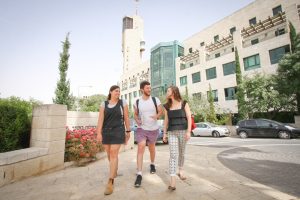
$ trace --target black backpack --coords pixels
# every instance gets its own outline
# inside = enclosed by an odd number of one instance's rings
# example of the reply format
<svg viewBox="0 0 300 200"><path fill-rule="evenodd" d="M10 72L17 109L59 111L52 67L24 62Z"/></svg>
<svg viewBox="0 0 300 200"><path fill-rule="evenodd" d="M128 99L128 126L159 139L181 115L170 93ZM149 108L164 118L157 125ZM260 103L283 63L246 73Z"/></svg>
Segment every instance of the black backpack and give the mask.
<svg viewBox="0 0 300 200"><path fill-rule="evenodd" d="M155 97L152 97L152 100L154 104L156 109L156 113L158 114L158 110L157 106L156 99ZM139 110L138 106L139 102L139 99L136 100L137 113L139 114Z"/></svg>

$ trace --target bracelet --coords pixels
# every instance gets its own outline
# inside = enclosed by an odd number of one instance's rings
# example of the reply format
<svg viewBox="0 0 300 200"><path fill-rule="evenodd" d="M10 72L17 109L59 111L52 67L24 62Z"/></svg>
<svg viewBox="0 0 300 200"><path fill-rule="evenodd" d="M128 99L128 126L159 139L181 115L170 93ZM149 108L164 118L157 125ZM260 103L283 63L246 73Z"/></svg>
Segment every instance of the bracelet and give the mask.
<svg viewBox="0 0 300 200"><path fill-rule="evenodd" d="M126 133L130 133L132 131L130 130L126 130Z"/></svg>

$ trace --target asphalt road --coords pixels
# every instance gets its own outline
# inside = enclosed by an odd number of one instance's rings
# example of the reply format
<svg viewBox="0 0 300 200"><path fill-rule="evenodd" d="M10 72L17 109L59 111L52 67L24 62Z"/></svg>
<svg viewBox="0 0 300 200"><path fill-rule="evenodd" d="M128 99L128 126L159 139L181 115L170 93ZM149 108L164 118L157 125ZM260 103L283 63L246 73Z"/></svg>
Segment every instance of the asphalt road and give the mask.
<svg viewBox="0 0 300 200"><path fill-rule="evenodd" d="M189 145L193 145L214 148L221 148L222 150L217 156L219 160L223 165L241 175L260 183L268 186L285 193L300 197L300 139L293 139L289 140L262 138L264 139L251 138L245 139L225 137L224 138L198 137L194 137L189 141Z"/></svg>

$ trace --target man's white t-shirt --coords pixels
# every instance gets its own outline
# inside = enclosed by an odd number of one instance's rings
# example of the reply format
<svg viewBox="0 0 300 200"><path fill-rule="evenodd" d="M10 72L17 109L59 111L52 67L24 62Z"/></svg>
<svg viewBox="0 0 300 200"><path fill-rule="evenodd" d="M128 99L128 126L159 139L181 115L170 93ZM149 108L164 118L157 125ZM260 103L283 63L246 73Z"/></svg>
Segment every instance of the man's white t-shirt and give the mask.
<svg viewBox="0 0 300 200"><path fill-rule="evenodd" d="M157 122L157 119L154 119L150 116L155 116L157 115L155 106L151 96L146 100L145 101L142 97L140 98L139 99L138 107L139 111L139 117L142 123L140 127L141 128L145 130L155 130L159 129L159 126ZM156 97L155 96L157 107L162 104L161 103L160 100ZM136 105L136 100L134 103L134 107L137 108Z"/></svg>

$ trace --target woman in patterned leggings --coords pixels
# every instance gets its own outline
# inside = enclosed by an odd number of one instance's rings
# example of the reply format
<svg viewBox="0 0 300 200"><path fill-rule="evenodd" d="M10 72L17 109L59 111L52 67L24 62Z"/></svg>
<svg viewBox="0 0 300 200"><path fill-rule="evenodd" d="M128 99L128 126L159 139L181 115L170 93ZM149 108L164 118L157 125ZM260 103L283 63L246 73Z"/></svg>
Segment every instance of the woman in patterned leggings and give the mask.
<svg viewBox="0 0 300 200"><path fill-rule="evenodd" d="M168 189L172 191L176 189L175 184L176 186L176 181L175 177L176 177L177 166L180 167L177 174L181 180L185 180L187 178L183 174L183 169L186 141L190 139L191 127L191 114L189 106L187 102L182 100L178 87L174 86L170 86L167 91L167 102L164 106L165 117L164 124L164 132L163 139L166 143L168 139L169 141L170 156L169 163L170 184Z"/></svg>

